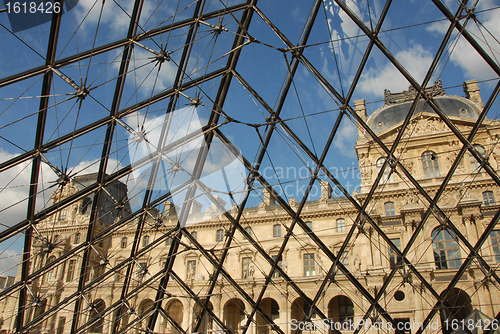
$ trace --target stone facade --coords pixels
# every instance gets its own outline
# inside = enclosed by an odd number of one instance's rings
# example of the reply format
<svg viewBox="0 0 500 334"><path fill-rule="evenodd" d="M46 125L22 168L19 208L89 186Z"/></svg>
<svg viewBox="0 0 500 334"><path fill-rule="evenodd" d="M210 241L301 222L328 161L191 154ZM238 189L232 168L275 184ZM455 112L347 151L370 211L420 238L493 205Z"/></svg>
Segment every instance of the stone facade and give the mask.
<svg viewBox="0 0 500 334"><path fill-rule="evenodd" d="M365 207L371 218L396 246L404 249L427 211L428 202L411 183L414 178L430 196L434 196L462 147L457 138L436 113L424 111L413 115L392 159L387 161L380 146L358 125L357 153L361 178L360 191L353 194L354 199ZM167 201L161 214L155 209L148 211L143 235L136 235L137 220L133 220L93 246L86 278L87 285L104 277L85 297L87 307L81 316L80 324L92 320L86 332L111 333L121 306L120 326L130 332L141 333L147 321L137 321L138 315L146 314L155 300L158 278L169 256L172 232L177 225L176 206ZM359 212L347 198L332 198L331 184L323 180L320 184L322 192L319 200L306 202L301 215L303 221L374 298L395 266L398 270L380 301L396 321L422 322L436 302L428 287L404 265L365 217L353 227ZM359 321L371 305L341 270L332 266L332 259L311 238L309 231L296 225L279 264L282 269L309 298L313 298L328 274L328 286L318 298L317 307L336 324L348 320ZM466 152L437 204L470 244L474 246L499 208L500 190L476 160ZM209 308L232 331L237 332L245 323L253 308L224 277L218 276L214 291L207 291L215 266L183 236L172 270L202 302L210 294ZM433 210L407 254L407 258L436 292L442 293L467 255L466 247L443 228L445 219ZM83 200L51 217L38 226L42 238L33 244L36 254L32 267L37 270L85 242L89 216L84 208L88 203ZM264 189L262 205L244 210L240 222L270 257L276 256L293 220L275 201L272 195ZM236 231L223 267L248 296L257 299L272 266L241 232ZM79 256L58 263L53 269L31 283L32 296L43 296L39 301L34 300L29 322L67 298L74 304L81 271ZM460 279L451 295L465 317L475 308L492 319L499 311L500 295L479 262L473 262ZM304 302L289 282L275 272L259 306L286 334L295 332L290 325L293 319L301 320L306 310ZM201 308L171 275L163 307L166 314L159 317L154 331L159 333L178 333L171 320L190 333ZM200 223L189 225L185 228L215 258L221 256L232 225L223 215L214 216L215 205L198 214L204 217ZM486 119L473 141L484 149L483 154L493 169L499 170L500 154L497 143L500 137L500 123ZM74 309L66 307L51 314L34 327L37 333L70 333ZM392 106L410 102L415 95L386 93L387 105L367 118L364 100L355 101L355 109L361 119L368 122ZM15 296L2 300L2 330L10 332L16 323L12 312L17 306ZM490 266L497 267L500 251L489 236L479 251ZM471 113L480 111L482 106L477 85L469 81L465 86ZM384 125L384 130L376 134L390 148L402 125L398 123ZM96 233L107 228L110 223L127 216L130 207L124 206L111 210L115 215L97 223ZM474 125L474 119L449 116L450 121L466 138ZM247 333L269 333L270 328L258 313ZM78 190L77 179L52 196L53 203ZM206 314L198 331L207 332L220 330L216 321ZM112 196L127 204L126 187L118 181L113 188ZM147 279L153 283L133 293L127 304L116 305L122 294L128 294ZM364 202L384 164L385 168L369 204ZM340 255L339 251L349 233L357 235ZM148 249L141 255L129 261L133 247ZM465 98L448 96L441 90L435 96L464 102ZM128 269L131 282L129 290L122 290ZM113 305L115 310L100 318L99 313ZM296 210L298 203L290 198L289 206ZM234 204L230 212L234 216L238 213ZM432 319L441 325L439 314ZM46 250L49 241L56 246ZM445 253L435 252L442 245ZM449 243L440 244L441 237ZM435 333L430 327L426 332Z"/></svg>

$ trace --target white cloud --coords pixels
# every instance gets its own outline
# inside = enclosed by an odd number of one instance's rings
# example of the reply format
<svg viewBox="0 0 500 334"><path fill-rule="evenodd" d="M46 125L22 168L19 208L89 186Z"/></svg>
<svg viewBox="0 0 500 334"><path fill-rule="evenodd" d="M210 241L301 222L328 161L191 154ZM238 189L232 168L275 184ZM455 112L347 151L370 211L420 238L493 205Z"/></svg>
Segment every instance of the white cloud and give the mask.
<svg viewBox="0 0 500 334"><path fill-rule="evenodd" d="M134 92L137 88L142 96L150 95L152 91L157 92L161 91L169 87L173 84L177 71L177 67L171 62L164 61L161 65L161 69L159 63L155 59L155 55L137 46L134 48L129 69L130 72L127 76L127 84L134 87ZM120 68L120 61L115 61L112 66L117 70ZM120 56L115 60L121 60L121 56Z"/></svg>
<svg viewBox="0 0 500 334"><path fill-rule="evenodd" d="M82 24L79 30L85 33L92 33L92 39L94 31L90 31L90 29L95 29L100 18L100 25L106 25L106 32L109 36L110 33L119 33L121 35L128 30L130 19L134 4L134 0L111 1L87 0L80 0L73 10L75 14L76 25ZM153 4L146 1L143 6L142 15L144 17L148 17L155 8Z"/></svg>
<svg viewBox="0 0 500 334"><path fill-rule="evenodd" d="M353 123L349 121L350 122L343 122L340 127L337 133L333 142L333 146L339 150L342 155L353 158L357 155L353 149L357 138L357 128Z"/></svg>
<svg viewBox="0 0 500 334"><path fill-rule="evenodd" d="M28 161L15 166L7 170L0 174L0 203L2 203L2 208L0 211L0 231L17 223L18 223L26 218L29 193L29 186L31 178L31 161ZM36 210L40 210L44 205L44 201L49 200L51 190L47 190L57 178L54 172L44 164L41 168L41 175L39 181L39 194L37 198ZM0 149L0 161L8 161L16 156Z"/></svg>
<svg viewBox="0 0 500 334"><path fill-rule="evenodd" d="M466 78L473 79L488 79L497 76L490 67L464 37L460 37L457 43L453 43L454 47L450 57L451 61L457 66L463 69ZM494 51L496 56L500 50L499 44L491 35L496 36L500 36L500 23L495 11L482 13L479 18L488 31L482 28L480 32L475 22L471 21L467 24L466 28L477 41L485 51L491 55L490 46ZM449 26L449 21L432 23L427 29L428 31L443 34L446 32ZM478 9L490 8L494 5L492 1L482 1L478 3Z"/></svg>
<svg viewBox="0 0 500 334"><path fill-rule="evenodd" d="M6 249L8 250L0 251L0 276L15 276L17 273L19 265L21 261L21 253L10 249Z"/></svg>
<svg viewBox="0 0 500 334"><path fill-rule="evenodd" d="M365 70L361 78L359 85L362 92L369 93L379 96L383 96L384 89L396 91L401 91L401 87L407 87L409 84L402 74L395 68L393 64L388 61L384 66L378 66ZM426 50L419 44L415 44L410 48L399 52L395 54L396 58L405 68L418 82L422 81L433 59L431 52Z"/></svg>
<svg viewBox="0 0 500 334"><path fill-rule="evenodd" d="M7 226L10 227L26 219L29 193L29 187L31 176L31 160L15 166L0 174L0 203L2 203L2 208L0 211L0 231L5 230ZM38 193L36 201L36 210L38 211L51 204L50 199L52 192L56 189L55 184L57 176L48 165L42 163L39 181ZM99 160L94 160L90 161L83 161L73 168L70 168L71 174L78 173L79 175L97 172L99 167ZM16 156L0 149L0 161L8 161ZM115 159L109 159L108 167L108 171L113 170L120 166L120 162Z"/></svg>

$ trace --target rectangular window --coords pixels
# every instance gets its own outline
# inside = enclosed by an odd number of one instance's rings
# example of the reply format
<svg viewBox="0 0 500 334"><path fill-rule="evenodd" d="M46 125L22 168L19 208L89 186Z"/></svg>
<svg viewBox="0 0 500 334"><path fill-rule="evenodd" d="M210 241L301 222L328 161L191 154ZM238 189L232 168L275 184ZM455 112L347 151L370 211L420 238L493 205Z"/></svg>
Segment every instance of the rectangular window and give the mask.
<svg viewBox="0 0 500 334"><path fill-rule="evenodd" d="M386 202L384 206L385 206L385 215L388 216L393 216L395 215L395 211L394 204L393 202Z"/></svg>
<svg viewBox="0 0 500 334"><path fill-rule="evenodd" d="M393 269L398 267L402 264L402 260L400 256L398 256L393 248L389 247L389 256L390 268ZM397 248L399 251L400 249L400 239L398 238L394 238L396 239L391 239L391 240Z"/></svg>
<svg viewBox="0 0 500 334"><path fill-rule="evenodd" d="M248 233L249 236L252 237L252 231L251 227L247 227L244 229L246 233ZM245 236L244 239L244 240L248 240Z"/></svg>
<svg viewBox="0 0 500 334"><path fill-rule="evenodd" d="M495 258L496 263L500 263L500 230L495 230L491 232L490 236L493 250Z"/></svg>
<svg viewBox="0 0 500 334"><path fill-rule="evenodd" d="M274 278L281 277L280 272L277 270L276 269L273 273L272 277ZM278 265L281 269L282 268L283 262L281 259L278 263ZM277 255L273 255L272 258L273 261L276 261L278 257Z"/></svg>
<svg viewBox="0 0 500 334"><path fill-rule="evenodd" d="M485 191L487 192L483 192L483 195L484 205L487 206L495 205L494 197L493 196L493 192L489 191Z"/></svg>
<svg viewBox="0 0 500 334"><path fill-rule="evenodd" d="M217 229L216 241L218 242L222 242L224 238L224 230L220 229L218 231Z"/></svg>
<svg viewBox="0 0 500 334"><path fill-rule="evenodd" d="M145 247L149 245L149 236L144 236L143 239L143 247Z"/></svg>
<svg viewBox="0 0 500 334"><path fill-rule="evenodd" d="M339 219L337 219L337 231L338 233L342 233L346 231L345 220L346 219L341 218Z"/></svg>
<svg viewBox="0 0 500 334"><path fill-rule="evenodd" d="M244 257L246 258L242 258L242 278L245 279L249 277L250 275L250 269L252 261L252 258L250 257Z"/></svg>
<svg viewBox="0 0 500 334"><path fill-rule="evenodd" d="M281 237L281 225L277 224L273 226L273 237L276 238Z"/></svg>
<svg viewBox="0 0 500 334"><path fill-rule="evenodd" d="M306 253L308 254L304 254L304 276L315 276L315 254L313 253Z"/></svg>
<svg viewBox="0 0 500 334"><path fill-rule="evenodd" d="M69 262L67 275L66 280L68 282L72 282L74 278L74 275L76 267L76 260L70 260Z"/></svg>
<svg viewBox="0 0 500 334"><path fill-rule="evenodd" d="M57 328L56 334L62 334L64 333L64 329L66 320L66 317L60 317L59 320Z"/></svg>
<svg viewBox="0 0 500 334"><path fill-rule="evenodd" d="M306 223L306 224L309 230L312 231L312 223L313 222L309 221L307 222Z"/></svg>
<svg viewBox="0 0 500 334"><path fill-rule="evenodd" d="M58 220L61 221L65 220L67 216L67 211L68 213L67 209L62 209L59 213L59 215Z"/></svg>
<svg viewBox="0 0 500 334"><path fill-rule="evenodd" d="M191 234L194 239L197 240L197 232L195 231L194 230Z"/></svg>

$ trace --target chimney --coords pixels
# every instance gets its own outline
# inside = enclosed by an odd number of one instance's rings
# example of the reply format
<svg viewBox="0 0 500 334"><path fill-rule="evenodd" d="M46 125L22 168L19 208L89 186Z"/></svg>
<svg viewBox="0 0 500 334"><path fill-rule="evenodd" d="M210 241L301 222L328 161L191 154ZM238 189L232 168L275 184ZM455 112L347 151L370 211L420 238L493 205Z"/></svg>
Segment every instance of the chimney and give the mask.
<svg viewBox="0 0 500 334"><path fill-rule="evenodd" d="M263 193L264 199L263 203L264 202L267 208L267 206L275 205L275 200L270 191L265 188L263 188Z"/></svg>
<svg viewBox="0 0 500 334"><path fill-rule="evenodd" d="M218 196L217 195L213 195L214 199L214 201L212 201L211 209L212 213L216 214L220 214L223 213L225 208L226 202ZM215 203L217 202L219 205L219 206ZM220 205L220 209L219 207Z"/></svg>
<svg viewBox="0 0 500 334"><path fill-rule="evenodd" d="M363 99L359 100L355 100L354 103L355 107L355 111L360 118L365 122L367 121L367 115L366 110L365 101L366 100ZM357 122L358 134L358 141L365 139L364 138L364 129L359 122Z"/></svg>
<svg viewBox="0 0 500 334"><path fill-rule="evenodd" d="M477 80L469 80L471 81L466 81L463 83L463 87L465 95L465 97L475 103L481 108L485 107L484 106L483 102L480 95L480 89L477 84Z"/></svg>
<svg viewBox="0 0 500 334"><path fill-rule="evenodd" d="M201 213L201 208L202 210L203 205L195 200L193 200L191 205L190 212L188 213L192 214L196 214Z"/></svg>
<svg viewBox="0 0 500 334"><path fill-rule="evenodd" d="M164 212L164 217L168 217L175 216L177 215L176 210L175 204L169 201L165 201L164 204L165 207Z"/></svg>
<svg viewBox="0 0 500 334"><path fill-rule="evenodd" d="M331 198L332 190L330 183L327 181L320 181L321 188L321 192L320 201L325 202L329 199Z"/></svg>

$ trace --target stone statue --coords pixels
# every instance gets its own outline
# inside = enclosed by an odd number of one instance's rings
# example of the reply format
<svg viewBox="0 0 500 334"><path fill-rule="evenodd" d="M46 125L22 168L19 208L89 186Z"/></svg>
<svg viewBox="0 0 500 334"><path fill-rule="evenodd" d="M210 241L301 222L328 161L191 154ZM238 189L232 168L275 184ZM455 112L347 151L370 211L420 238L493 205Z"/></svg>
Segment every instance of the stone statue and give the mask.
<svg viewBox="0 0 500 334"><path fill-rule="evenodd" d="M188 268L188 280L193 280L195 277L195 266L193 262L190 262Z"/></svg>
<svg viewBox="0 0 500 334"><path fill-rule="evenodd" d="M360 257L356 254L355 258L354 259L354 266L355 272L356 274L360 274L361 272L361 268L360 270L361 265L361 261Z"/></svg>
<svg viewBox="0 0 500 334"><path fill-rule="evenodd" d="M252 261L249 265L248 270L248 275L249 279L250 277L254 277L255 271L255 267L253 262Z"/></svg>
<svg viewBox="0 0 500 334"><path fill-rule="evenodd" d="M288 266L287 262L286 261L282 261L282 266L281 266L284 273L287 274Z"/></svg>

